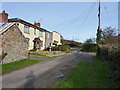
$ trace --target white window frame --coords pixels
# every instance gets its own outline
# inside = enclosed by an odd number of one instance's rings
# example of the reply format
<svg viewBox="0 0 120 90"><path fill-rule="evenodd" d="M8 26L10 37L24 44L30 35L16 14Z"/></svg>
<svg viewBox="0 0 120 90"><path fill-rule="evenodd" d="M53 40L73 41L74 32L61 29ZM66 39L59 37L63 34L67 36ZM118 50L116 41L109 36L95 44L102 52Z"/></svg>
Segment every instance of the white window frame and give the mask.
<svg viewBox="0 0 120 90"><path fill-rule="evenodd" d="M34 35L36 35L36 29L34 29Z"/></svg>
<svg viewBox="0 0 120 90"><path fill-rule="evenodd" d="M40 38L41 37L43 37L43 32L41 30L39 33Z"/></svg>
<svg viewBox="0 0 120 90"><path fill-rule="evenodd" d="M24 25L24 33L28 33L29 34L30 33L29 28L28 26Z"/></svg>
<svg viewBox="0 0 120 90"><path fill-rule="evenodd" d="M49 32L48 34L47 32L47 38L51 37L50 36Z"/></svg>

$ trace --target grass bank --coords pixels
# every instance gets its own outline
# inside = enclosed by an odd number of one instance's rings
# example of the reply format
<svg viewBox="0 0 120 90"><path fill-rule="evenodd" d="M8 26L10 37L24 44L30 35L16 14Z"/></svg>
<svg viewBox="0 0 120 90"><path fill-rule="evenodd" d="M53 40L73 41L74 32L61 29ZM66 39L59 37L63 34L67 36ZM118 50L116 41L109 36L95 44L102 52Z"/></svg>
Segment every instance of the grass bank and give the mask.
<svg viewBox="0 0 120 90"><path fill-rule="evenodd" d="M44 60L40 60L30 59L21 59L23 60L13 62L11 63L6 64L2 64L2 74L3 74L14 71L15 70L25 67L30 65L35 64Z"/></svg>
<svg viewBox="0 0 120 90"><path fill-rule="evenodd" d="M86 60L82 60L79 65L76 66L76 67L69 70L69 76L66 78L61 79L52 86L52 88L109 88L118 87L112 82L111 84L108 78L108 74L110 71L109 67L107 62L105 62L98 60L98 58L97 57L93 57L94 61L94 64L89 64Z"/></svg>
<svg viewBox="0 0 120 90"><path fill-rule="evenodd" d="M40 56L47 57L51 58L51 56L49 56L37 53L31 53L31 55L35 55Z"/></svg>

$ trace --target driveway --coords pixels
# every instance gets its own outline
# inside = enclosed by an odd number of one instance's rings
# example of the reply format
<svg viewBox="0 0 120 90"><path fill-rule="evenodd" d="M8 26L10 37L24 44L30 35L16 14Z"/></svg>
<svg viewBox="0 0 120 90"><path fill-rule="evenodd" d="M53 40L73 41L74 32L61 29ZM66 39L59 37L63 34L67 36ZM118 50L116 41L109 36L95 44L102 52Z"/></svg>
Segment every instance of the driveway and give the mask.
<svg viewBox="0 0 120 90"><path fill-rule="evenodd" d="M80 60L87 60L91 63L93 62L92 60L92 56L96 55L94 54L96 53L84 53L75 51L70 53L69 53L59 57L44 61L34 65L32 65L28 67L26 67L22 69L9 73L2 76L2 87L5 88L45 88L50 86L57 80L59 79L55 76L65 73L67 69L73 67L77 64L78 64Z"/></svg>

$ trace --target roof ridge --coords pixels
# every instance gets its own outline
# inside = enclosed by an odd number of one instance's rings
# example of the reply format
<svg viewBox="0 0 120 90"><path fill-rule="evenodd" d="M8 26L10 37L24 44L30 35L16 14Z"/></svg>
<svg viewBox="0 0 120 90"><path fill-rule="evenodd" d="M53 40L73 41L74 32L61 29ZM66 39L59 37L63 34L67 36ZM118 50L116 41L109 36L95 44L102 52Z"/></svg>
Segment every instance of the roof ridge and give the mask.
<svg viewBox="0 0 120 90"><path fill-rule="evenodd" d="M9 21L7 22L19 22L27 25L38 29L39 30L48 32L51 32L43 28L35 26L35 25L22 19L18 18L12 18L7 20Z"/></svg>
<svg viewBox="0 0 120 90"><path fill-rule="evenodd" d="M0 34L1 34L7 30L12 26L16 23L15 22L13 23L7 23L7 27L6 24L4 27L0 28Z"/></svg>

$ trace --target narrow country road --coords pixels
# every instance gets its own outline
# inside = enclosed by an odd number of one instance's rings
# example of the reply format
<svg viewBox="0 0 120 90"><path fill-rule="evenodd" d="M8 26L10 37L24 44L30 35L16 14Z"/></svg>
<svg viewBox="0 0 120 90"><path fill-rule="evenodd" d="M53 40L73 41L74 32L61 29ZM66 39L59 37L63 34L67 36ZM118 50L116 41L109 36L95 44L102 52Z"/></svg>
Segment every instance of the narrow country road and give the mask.
<svg viewBox="0 0 120 90"><path fill-rule="evenodd" d="M32 65L28 67L26 67L22 69L20 69L16 71L6 74L2 76L2 88L44 88L48 87L54 83L57 79L56 77L55 79L55 76L66 72L64 71L68 69L66 68L70 68L74 66L80 62L78 61L85 59L83 60L88 60L91 64L92 62L92 56L96 55L93 53L84 53L75 51L70 53L69 53L59 57L55 58L54 58L51 60L47 60L34 65Z"/></svg>

